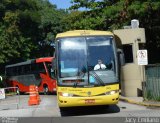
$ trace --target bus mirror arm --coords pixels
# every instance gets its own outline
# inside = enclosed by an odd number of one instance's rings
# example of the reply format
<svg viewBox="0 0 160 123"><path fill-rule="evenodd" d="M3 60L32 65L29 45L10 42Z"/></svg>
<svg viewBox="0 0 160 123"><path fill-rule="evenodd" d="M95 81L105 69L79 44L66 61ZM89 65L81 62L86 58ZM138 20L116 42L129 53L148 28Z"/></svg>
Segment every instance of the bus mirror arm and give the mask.
<svg viewBox="0 0 160 123"><path fill-rule="evenodd" d="M57 78L57 70L55 68L54 73L54 78Z"/></svg>
<svg viewBox="0 0 160 123"><path fill-rule="evenodd" d="M57 71L56 64L56 60L55 58L52 62L52 68L54 72L53 71L54 74L53 75L55 79L57 76Z"/></svg>
<svg viewBox="0 0 160 123"><path fill-rule="evenodd" d="M56 60L55 58L52 62L52 69L55 70L56 70Z"/></svg>
<svg viewBox="0 0 160 123"><path fill-rule="evenodd" d="M118 58L121 66L124 66L125 64L124 54L122 49L118 49L117 51L118 55Z"/></svg>

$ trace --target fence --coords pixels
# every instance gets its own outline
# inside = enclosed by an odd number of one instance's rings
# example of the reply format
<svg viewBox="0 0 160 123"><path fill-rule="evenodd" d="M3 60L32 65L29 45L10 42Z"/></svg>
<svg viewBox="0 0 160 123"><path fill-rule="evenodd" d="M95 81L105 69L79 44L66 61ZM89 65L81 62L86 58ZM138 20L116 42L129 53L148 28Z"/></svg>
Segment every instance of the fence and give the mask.
<svg viewBox="0 0 160 123"><path fill-rule="evenodd" d="M145 100L155 100L160 101L160 65L147 65L145 68L146 81L144 85L143 83L143 95Z"/></svg>
<svg viewBox="0 0 160 123"><path fill-rule="evenodd" d="M20 100L20 96L18 92L19 92L18 88L16 87L10 87L6 88L0 88L0 110L1 110L16 109L14 108L18 109L19 108Z"/></svg>

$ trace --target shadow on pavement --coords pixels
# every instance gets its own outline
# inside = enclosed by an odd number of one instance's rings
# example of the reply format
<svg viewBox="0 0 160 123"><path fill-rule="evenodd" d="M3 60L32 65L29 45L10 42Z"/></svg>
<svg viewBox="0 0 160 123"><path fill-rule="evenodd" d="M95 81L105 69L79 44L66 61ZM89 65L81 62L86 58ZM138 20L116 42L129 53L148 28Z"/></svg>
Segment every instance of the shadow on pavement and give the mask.
<svg viewBox="0 0 160 123"><path fill-rule="evenodd" d="M82 107L78 107L64 108L60 109L61 116L79 116L88 115L92 115L105 114L116 113L120 112L120 108L116 105L111 105L109 106L92 106Z"/></svg>

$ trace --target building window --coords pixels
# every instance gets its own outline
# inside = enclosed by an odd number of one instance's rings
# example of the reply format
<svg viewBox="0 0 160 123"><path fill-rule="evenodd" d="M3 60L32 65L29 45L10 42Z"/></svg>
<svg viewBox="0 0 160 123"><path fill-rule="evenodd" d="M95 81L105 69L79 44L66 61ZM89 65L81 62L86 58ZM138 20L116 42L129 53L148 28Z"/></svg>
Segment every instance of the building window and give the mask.
<svg viewBox="0 0 160 123"><path fill-rule="evenodd" d="M133 63L133 49L132 44L127 44L123 45L123 50L125 59L125 63Z"/></svg>

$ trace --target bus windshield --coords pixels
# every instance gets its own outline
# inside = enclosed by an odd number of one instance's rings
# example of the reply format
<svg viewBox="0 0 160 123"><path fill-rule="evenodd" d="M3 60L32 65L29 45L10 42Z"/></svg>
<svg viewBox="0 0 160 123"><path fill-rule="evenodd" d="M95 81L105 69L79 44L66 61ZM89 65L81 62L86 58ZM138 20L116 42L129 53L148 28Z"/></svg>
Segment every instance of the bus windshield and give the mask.
<svg viewBox="0 0 160 123"><path fill-rule="evenodd" d="M87 36L83 37L75 37L59 38L57 42L58 42L58 73L59 85L73 86L76 82L76 86L89 86L87 85L99 86L103 84L109 84L118 82L117 65L116 58L117 60L116 54L115 45L113 41L113 37L109 36Z"/></svg>
<svg viewBox="0 0 160 123"><path fill-rule="evenodd" d="M52 68L51 62L45 62L49 75L51 78L54 78L54 72Z"/></svg>

